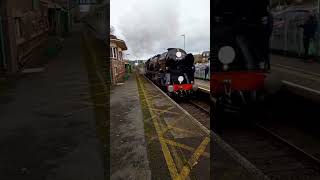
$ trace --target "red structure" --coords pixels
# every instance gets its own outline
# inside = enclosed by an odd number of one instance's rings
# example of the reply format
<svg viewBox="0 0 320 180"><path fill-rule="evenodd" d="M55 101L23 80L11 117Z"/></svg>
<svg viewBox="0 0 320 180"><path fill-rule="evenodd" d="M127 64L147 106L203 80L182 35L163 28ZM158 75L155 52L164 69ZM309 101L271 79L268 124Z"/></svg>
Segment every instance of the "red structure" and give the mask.
<svg viewBox="0 0 320 180"><path fill-rule="evenodd" d="M123 51L127 50L127 47L125 41L122 40L113 35L110 35L110 57L111 67L110 65L111 71L111 83L114 84L124 81L125 71L125 65L126 63L124 59L123 58Z"/></svg>

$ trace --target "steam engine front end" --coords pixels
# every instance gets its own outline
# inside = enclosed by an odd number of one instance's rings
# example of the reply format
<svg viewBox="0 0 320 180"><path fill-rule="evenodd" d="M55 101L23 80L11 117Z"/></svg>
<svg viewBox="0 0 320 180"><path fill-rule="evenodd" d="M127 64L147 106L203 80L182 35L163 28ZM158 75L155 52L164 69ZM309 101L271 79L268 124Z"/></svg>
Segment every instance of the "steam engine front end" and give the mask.
<svg viewBox="0 0 320 180"><path fill-rule="evenodd" d="M212 104L215 113L222 111L237 112L242 107L248 107L252 106L264 98L264 92L265 82L267 75L270 70L269 51L269 40L272 29L272 19L268 7L268 1L264 0L260 2L251 0L241 1L230 0L228 1L216 1L213 22L213 27L214 41L210 51L211 73L210 83Z"/></svg>
<svg viewBox="0 0 320 180"><path fill-rule="evenodd" d="M166 52L157 55L147 60L145 64L145 75L171 97L182 98L186 97L190 97L198 89L196 84L194 84L194 58L192 54L187 54L184 50L177 48L168 48Z"/></svg>

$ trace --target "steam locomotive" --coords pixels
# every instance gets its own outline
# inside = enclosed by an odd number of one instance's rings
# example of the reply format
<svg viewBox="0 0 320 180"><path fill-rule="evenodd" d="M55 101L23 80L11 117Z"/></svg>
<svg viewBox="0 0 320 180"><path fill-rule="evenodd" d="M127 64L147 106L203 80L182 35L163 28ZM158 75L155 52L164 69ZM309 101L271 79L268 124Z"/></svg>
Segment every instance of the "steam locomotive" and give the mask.
<svg viewBox="0 0 320 180"><path fill-rule="evenodd" d="M229 0L216 0L214 6L213 25L213 41L210 52L210 70L211 74L210 81L210 89L212 113L213 119L217 119L221 113L228 112L238 112L249 104L255 103L259 98L263 96L264 83L266 76L270 69L269 54L269 39L272 29L269 10L268 9L269 1L241 0L243 1Z"/></svg>
<svg viewBox="0 0 320 180"><path fill-rule="evenodd" d="M197 85L194 82L194 58L192 54L187 54L184 50L177 48L168 48L166 52L156 55L149 59L145 63L145 75L171 97L178 97L180 98L187 97L194 94L197 89Z"/></svg>

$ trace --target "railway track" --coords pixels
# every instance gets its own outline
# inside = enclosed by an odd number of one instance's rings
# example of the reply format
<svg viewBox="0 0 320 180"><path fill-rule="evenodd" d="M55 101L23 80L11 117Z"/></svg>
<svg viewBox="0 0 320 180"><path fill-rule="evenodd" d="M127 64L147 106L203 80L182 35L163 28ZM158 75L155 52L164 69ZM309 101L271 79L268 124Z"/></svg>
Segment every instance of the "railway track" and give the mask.
<svg viewBox="0 0 320 180"><path fill-rule="evenodd" d="M309 154L275 133L263 126L258 124L253 124L249 125L247 124L240 128L224 129L221 137L259 169L267 176L271 179L313 179L320 179L320 163L315 157Z"/></svg>
<svg viewBox="0 0 320 180"><path fill-rule="evenodd" d="M205 113L209 114L210 116L210 105L202 101L192 100L190 100L187 102L198 108Z"/></svg>
<svg viewBox="0 0 320 180"><path fill-rule="evenodd" d="M236 150L251 163L268 177L273 180L300 179L308 179L313 180L320 179L320 162L319 157L305 151L279 135L270 129L261 124L249 123L242 126L224 128L222 133L218 134L232 147ZM204 126L210 130L210 107L207 96L203 94L196 99L180 101L176 101L179 105L197 120Z"/></svg>
<svg viewBox="0 0 320 180"><path fill-rule="evenodd" d="M237 127L234 129L224 130L222 135L220 136L249 161L264 173L271 179L277 180L288 179L320 179L320 161L314 156L306 152L288 141L269 129L259 124L252 124L241 127ZM203 125L208 128L210 127L210 105L203 100L187 100L189 101L179 102L179 105L187 111L199 121Z"/></svg>
<svg viewBox="0 0 320 180"><path fill-rule="evenodd" d="M222 135L220 136L249 161L264 173L271 179L277 180L288 179L320 179L320 161L319 157L308 152L292 143L279 135L275 132L261 124L255 123L247 124L242 127L235 127L232 129L224 130ZM187 111L199 121L199 122L209 129L210 125L210 106L206 98L200 98L200 99L184 101L178 104Z"/></svg>
<svg viewBox="0 0 320 180"><path fill-rule="evenodd" d="M177 101L178 104L190 114L198 121L208 129L210 129L210 105L207 101L208 98L205 96L209 96L207 94L203 93L201 93L200 96L197 96L197 99L192 99L180 101Z"/></svg>
<svg viewBox="0 0 320 180"><path fill-rule="evenodd" d="M207 111L206 107L204 107L200 105L195 103L191 103L190 101L184 101L182 102L178 102L179 105L191 115L204 126L208 129L210 129L210 115Z"/></svg>

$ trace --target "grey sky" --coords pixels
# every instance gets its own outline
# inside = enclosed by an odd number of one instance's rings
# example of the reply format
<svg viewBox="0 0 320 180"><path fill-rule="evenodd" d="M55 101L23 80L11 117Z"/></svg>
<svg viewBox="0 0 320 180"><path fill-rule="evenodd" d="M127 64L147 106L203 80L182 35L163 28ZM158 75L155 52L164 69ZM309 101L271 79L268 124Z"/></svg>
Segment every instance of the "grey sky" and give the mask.
<svg viewBox="0 0 320 180"><path fill-rule="evenodd" d="M146 59L152 56L163 52L170 47L174 47L183 48L183 38L182 34L186 34L186 48L187 52L198 53L210 49L210 0L111 0L110 2L111 16L110 23L115 29L115 35L120 38L126 41L129 50L124 54L130 54L129 59Z"/></svg>

